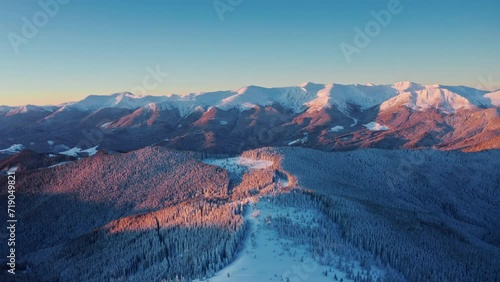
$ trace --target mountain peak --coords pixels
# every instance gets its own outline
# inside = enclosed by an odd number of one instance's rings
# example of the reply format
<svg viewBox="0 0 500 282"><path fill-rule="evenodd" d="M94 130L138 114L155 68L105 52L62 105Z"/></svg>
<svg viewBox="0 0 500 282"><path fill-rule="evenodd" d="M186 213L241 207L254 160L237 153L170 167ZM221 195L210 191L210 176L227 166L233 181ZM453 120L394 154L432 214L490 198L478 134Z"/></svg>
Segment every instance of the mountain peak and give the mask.
<svg viewBox="0 0 500 282"><path fill-rule="evenodd" d="M123 98L125 97L135 99L141 98L145 97L141 95L137 95L133 93L129 92L121 92L113 94L110 96L114 96L118 98Z"/></svg>
<svg viewBox="0 0 500 282"><path fill-rule="evenodd" d="M397 82L393 84L393 88L394 88L400 91L412 91L425 89L425 86L409 81L404 81L400 82Z"/></svg>
<svg viewBox="0 0 500 282"><path fill-rule="evenodd" d="M317 86L323 86L323 84L311 82L305 82L298 85L298 86L302 88L312 87Z"/></svg>

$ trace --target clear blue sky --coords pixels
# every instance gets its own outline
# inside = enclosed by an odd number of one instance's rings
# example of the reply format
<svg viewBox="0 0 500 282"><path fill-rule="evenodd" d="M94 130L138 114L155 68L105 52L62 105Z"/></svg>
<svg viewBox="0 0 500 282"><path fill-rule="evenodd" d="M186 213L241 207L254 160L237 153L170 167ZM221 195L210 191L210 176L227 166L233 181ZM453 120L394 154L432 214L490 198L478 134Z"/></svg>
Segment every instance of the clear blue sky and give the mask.
<svg viewBox="0 0 500 282"><path fill-rule="evenodd" d="M33 16L43 10L37 1L14 1L2 0L0 6L0 104L48 104L81 99L90 94L107 94L130 90L142 85L143 78L148 75L146 68L159 66L162 71L170 74L147 92L153 95L231 89L247 85L278 86L296 85L306 81L325 83L392 83L398 81L412 81L428 84L436 84L481 86L480 76L487 81L489 76L500 82L500 5L498 0L468 1L400 0L403 12L392 16L391 22L358 53L351 56L352 61L348 63L339 46L343 42L354 44L355 27L365 28L366 24L375 19L370 12L387 8L388 0L343 1L325 0L310 1L244 0L231 11L225 12L222 22L214 6L214 1L190 0L133 1L73 0L62 6L34 36L18 46L18 54L14 51L9 34L23 35L24 17L33 23Z"/></svg>

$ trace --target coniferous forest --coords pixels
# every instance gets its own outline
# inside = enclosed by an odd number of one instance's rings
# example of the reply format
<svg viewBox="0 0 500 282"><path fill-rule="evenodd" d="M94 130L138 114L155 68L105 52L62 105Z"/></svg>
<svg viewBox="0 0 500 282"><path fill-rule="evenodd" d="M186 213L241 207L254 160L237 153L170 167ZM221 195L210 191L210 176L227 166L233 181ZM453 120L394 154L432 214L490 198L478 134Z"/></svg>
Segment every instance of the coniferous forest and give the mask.
<svg viewBox="0 0 500 282"><path fill-rule="evenodd" d="M236 273L224 272L234 262L250 254L268 240L275 240L276 263L287 258L298 263L311 260L319 266L314 272L324 278L320 281L498 281L500 277L500 190L500 151L473 153L426 151L391 151L374 149L329 153L300 148L264 148L245 152L240 158L176 151L160 147L149 147L128 153L101 154L51 167L23 168L16 173L20 224L17 232L19 264L25 269L18 277L30 281L185 281L218 279L222 274L229 282ZM281 281L296 281L288 272L283 274L276 272L270 279Z"/></svg>

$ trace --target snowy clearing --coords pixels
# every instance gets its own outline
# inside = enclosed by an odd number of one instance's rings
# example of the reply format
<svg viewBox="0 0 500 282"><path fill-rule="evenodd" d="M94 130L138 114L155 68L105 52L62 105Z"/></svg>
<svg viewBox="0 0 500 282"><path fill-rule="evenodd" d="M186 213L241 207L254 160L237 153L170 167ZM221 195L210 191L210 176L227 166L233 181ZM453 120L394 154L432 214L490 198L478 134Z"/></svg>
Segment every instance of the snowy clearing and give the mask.
<svg viewBox="0 0 500 282"><path fill-rule="evenodd" d="M218 166L223 168L231 172L236 173L240 173L246 170L250 170L263 169L269 167L273 165L273 161L258 160L242 157L232 157L234 158L214 159L206 159L202 162L209 164Z"/></svg>
<svg viewBox="0 0 500 282"><path fill-rule="evenodd" d="M281 238L270 222L279 218L286 218L305 228L318 226L316 219L321 216L319 210L304 208L280 206L266 198L262 198L258 203L250 203L244 219L251 224L243 247L235 261L211 277L206 281L237 281L242 282L265 281L333 281L335 276L340 281L354 281L347 278L347 273L334 267L320 264L313 256L307 244L299 244L291 240ZM352 261L354 274L361 270L359 263ZM372 267L372 275L382 275L378 269Z"/></svg>
<svg viewBox="0 0 500 282"><path fill-rule="evenodd" d="M277 233L273 230L266 228L266 221L269 215L281 212L286 214L286 211L279 208L270 203L264 202L260 202L252 204L244 219L250 221L249 236L245 241L243 249L234 262L215 274L215 276L207 280L212 282L225 281L239 281L243 282L264 281L286 281L287 276L292 281L303 281L297 279L301 277L309 281L332 281L332 277L325 277L322 273L328 268L325 266L321 266L311 258L304 246L294 246L291 241L279 238ZM314 215L305 213L309 219ZM346 282L351 280L344 279Z"/></svg>
<svg viewBox="0 0 500 282"><path fill-rule="evenodd" d="M386 131L390 129L386 126L380 124L376 122L371 122L369 123L364 125L368 130L373 131Z"/></svg>

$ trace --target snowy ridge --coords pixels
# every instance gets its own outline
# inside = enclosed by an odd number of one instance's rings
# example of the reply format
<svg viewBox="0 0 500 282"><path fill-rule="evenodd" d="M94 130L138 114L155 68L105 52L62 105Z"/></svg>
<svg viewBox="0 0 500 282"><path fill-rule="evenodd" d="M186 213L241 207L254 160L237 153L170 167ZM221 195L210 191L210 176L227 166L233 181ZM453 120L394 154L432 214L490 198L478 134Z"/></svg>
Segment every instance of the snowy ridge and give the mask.
<svg viewBox="0 0 500 282"><path fill-rule="evenodd" d="M463 86L423 85L411 82L400 82L388 85L358 84L321 84L309 82L296 86L267 88L253 85L233 90L193 93L182 95L173 94L165 96L139 96L128 92L118 93L106 96L91 95L78 102L66 103L58 107L52 106L41 107L28 105L20 107L1 107L0 112L14 114L41 110L58 112L74 109L82 111L93 111L109 107L124 108L133 110L150 105L157 105L159 109L177 109L182 117L200 109L215 107L226 110L235 108L244 110L259 106L268 106L276 103L295 113L300 113L306 110L311 112L333 107L348 115L353 107L363 110L380 105L381 111L396 106L405 106L417 111L436 109L446 112L454 112L461 109L476 107L498 107L500 103L499 92L489 92Z"/></svg>
<svg viewBox="0 0 500 282"><path fill-rule="evenodd" d="M80 101L72 103L68 103L63 106L68 109L76 109L84 111L90 111L110 107L124 108L131 109L136 109L147 105L153 103L160 103L168 100L168 97L164 96L141 96L137 95L127 92L118 93L107 96L103 95L91 95L87 97Z"/></svg>
<svg viewBox="0 0 500 282"><path fill-rule="evenodd" d="M246 109L254 107L258 105L265 106L270 105L274 103L278 103L287 108L292 110L296 113L302 112L305 108L305 104L312 98L310 93L299 87L266 88L255 86L250 86L248 87L240 88L235 94L220 101L216 106L221 109L236 108Z"/></svg>

